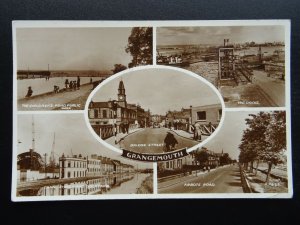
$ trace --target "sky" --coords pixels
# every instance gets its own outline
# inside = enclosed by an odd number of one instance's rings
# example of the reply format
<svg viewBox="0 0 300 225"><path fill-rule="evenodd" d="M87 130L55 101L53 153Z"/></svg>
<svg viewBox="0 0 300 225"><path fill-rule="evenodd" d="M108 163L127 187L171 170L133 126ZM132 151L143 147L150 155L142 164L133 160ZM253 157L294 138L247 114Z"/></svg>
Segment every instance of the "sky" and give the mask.
<svg viewBox="0 0 300 225"><path fill-rule="evenodd" d="M276 41L284 41L284 26L224 26L220 27L216 26L206 26L201 27L166 27L157 29L157 45L172 45L195 44L222 45L224 39L229 39L229 43L242 43L254 41L257 43L271 42Z"/></svg>
<svg viewBox="0 0 300 225"><path fill-rule="evenodd" d="M162 69L152 68L154 69L149 69L134 71L125 74L112 80L100 88L92 98L94 102L99 102L111 100L117 100L119 82L122 80L125 86L127 103L134 104L139 103L141 107L146 110L150 109L151 114L156 114L165 115L168 110L181 110L182 108L188 108L191 106L199 106L215 104L220 104L220 100L217 95L210 86L198 79L182 72L169 69Z"/></svg>
<svg viewBox="0 0 300 225"><path fill-rule="evenodd" d="M217 153L221 153L223 148L223 153L228 153L231 158L237 160L240 152L238 147L240 143L242 138L243 132L247 127L245 120L246 118L250 118L249 114L256 114L260 111L237 111L239 112L225 111L225 120L218 133L204 146L213 151Z"/></svg>
<svg viewBox="0 0 300 225"><path fill-rule="evenodd" d="M115 64L124 64L126 67L132 58L130 54L125 52L125 48L128 42L128 38L131 32L131 28L18 28L16 33L17 53L17 70L24 70L47 70L49 65L51 70L112 70Z"/></svg>
<svg viewBox="0 0 300 225"><path fill-rule="evenodd" d="M136 167L138 164L138 168L152 168L152 164L148 163L139 162L131 160L127 160L120 156L120 154L105 147L93 137L86 124L82 113L63 113L59 114L34 114L35 134L35 151L43 156L46 152L50 157L55 133L55 145L54 149L56 161L63 154L71 156L72 154L77 155L82 154L83 157L92 155L90 154L95 154L119 160L124 163L130 164ZM17 154L27 152L32 146L32 115L27 114L25 115L18 115L18 132L17 136L18 144Z"/></svg>

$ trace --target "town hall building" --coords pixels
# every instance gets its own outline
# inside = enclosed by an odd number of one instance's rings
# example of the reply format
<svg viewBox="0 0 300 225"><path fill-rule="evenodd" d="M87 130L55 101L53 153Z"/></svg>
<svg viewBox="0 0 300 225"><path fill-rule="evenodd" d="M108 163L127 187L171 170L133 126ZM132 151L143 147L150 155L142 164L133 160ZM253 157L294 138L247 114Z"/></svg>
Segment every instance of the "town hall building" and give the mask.
<svg viewBox="0 0 300 225"><path fill-rule="evenodd" d="M126 92L123 80L121 80L119 83L117 98L117 100L110 100L106 102L97 102L91 101L89 105L88 114L90 123L95 131L99 135L103 138L103 133L101 134L99 129L106 128L112 129L112 125L116 124L119 130L121 125L127 124L131 127L135 126L136 127L144 127L148 125L150 120L150 111L145 110L138 104L131 104L127 102L126 96ZM107 137L112 135L109 134Z"/></svg>

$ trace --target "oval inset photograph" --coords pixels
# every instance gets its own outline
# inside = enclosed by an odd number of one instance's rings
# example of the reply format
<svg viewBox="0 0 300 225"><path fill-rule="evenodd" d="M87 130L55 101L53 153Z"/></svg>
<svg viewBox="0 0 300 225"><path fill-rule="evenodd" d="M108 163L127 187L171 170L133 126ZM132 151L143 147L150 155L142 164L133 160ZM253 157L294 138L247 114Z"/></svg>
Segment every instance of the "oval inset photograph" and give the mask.
<svg viewBox="0 0 300 225"><path fill-rule="evenodd" d="M193 73L181 69L162 66L151 66L153 67L136 68L122 72L106 80L97 87L92 93L88 100L86 107L86 118L94 135L100 142L114 150L126 150L130 152L146 154L160 154L173 152L182 149L186 149L188 153L190 148L206 143L217 129L223 117L222 114L224 104L220 94L215 87L203 78Z"/></svg>

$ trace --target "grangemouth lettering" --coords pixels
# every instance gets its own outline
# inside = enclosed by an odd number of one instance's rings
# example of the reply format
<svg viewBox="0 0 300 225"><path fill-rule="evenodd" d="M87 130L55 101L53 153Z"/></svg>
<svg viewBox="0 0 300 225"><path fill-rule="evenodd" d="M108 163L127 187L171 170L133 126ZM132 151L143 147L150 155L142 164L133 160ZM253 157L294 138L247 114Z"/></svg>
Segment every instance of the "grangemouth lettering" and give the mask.
<svg viewBox="0 0 300 225"><path fill-rule="evenodd" d="M127 158L130 159L141 161L149 162L166 161L173 160L175 159L184 157L188 155L188 154L186 150L188 149L184 148L179 150L167 153L161 154L148 154L138 153L130 151L123 149L123 151L122 156Z"/></svg>

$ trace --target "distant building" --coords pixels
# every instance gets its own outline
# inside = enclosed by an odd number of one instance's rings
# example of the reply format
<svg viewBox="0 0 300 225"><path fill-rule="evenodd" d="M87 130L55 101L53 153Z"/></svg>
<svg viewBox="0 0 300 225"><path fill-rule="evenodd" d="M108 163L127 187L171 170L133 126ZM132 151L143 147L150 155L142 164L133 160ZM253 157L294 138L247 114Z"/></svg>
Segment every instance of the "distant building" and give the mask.
<svg viewBox="0 0 300 225"><path fill-rule="evenodd" d="M187 109L183 108L179 111L175 111L177 110L171 111L169 110L166 114L166 124L172 123L171 124L173 125L175 121L175 120L182 123L186 124L189 123L191 116L191 109L189 108Z"/></svg>
<svg viewBox="0 0 300 225"><path fill-rule="evenodd" d="M113 165L112 160L106 157L101 157L100 155L99 159L101 160L102 166L102 171L103 175L107 175L115 173L114 172L114 163Z"/></svg>
<svg viewBox="0 0 300 225"><path fill-rule="evenodd" d="M177 129L184 130L191 133L193 132L192 126L198 123L202 125L203 133L209 135L215 130L219 123L222 116L222 108L221 104L211 104L213 105L192 106L188 109L182 108L181 111L168 111L166 114L166 125L174 127L176 123Z"/></svg>
<svg viewBox="0 0 300 225"><path fill-rule="evenodd" d="M203 124L210 124L208 123L215 124L219 124L220 120L222 116L222 106L219 104L214 104L210 105L200 106L195 107L191 107L192 120L192 124L198 123Z"/></svg>
<svg viewBox="0 0 300 225"><path fill-rule="evenodd" d="M169 170L170 171L186 169L191 170L201 169L208 166L211 168L218 167L220 164L220 157L223 156L223 152L221 153L216 153L204 147L201 148L192 152L188 155L182 158L164 162L159 162L158 165L158 170L161 171ZM205 151L208 155L208 157L206 162L201 162L197 161L196 154L198 154L202 151Z"/></svg>
<svg viewBox="0 0 300 225"><path fill-rule="evenodd" d="M102 174L102 164L97 155L91 155L91 157L87 159L87 169L86 176L101 176Z"/></svg>
<svg viewBox="0 0 300 225"><path fill-rule="evenodd" d="M116 160L112 160L113 166L113 172L116 173L121 173L122 171L122 165L120 161Z"/></svg>
<svg viewBox="0 0 300 225"><path fill-rule="evenodd" d="M122 172L125 173L130 173L134 172L134 166L126 164L122 164Z"/></svg>
<svg viewBox="0 0 300 225"><path fill-rule="evenodd" d="M160 115L156 114L155 115L151 115L151 122L156 123L161 123L163 121L164 117Z"/></svg>
<svg viewBox="0 0 300 225"><path fill-rule="evenodd" d="M86 177L87 167L87 163L88 163L86 158L80 155L77 157L76 155L72 157L64 156L64 153L59 159L60 174L59 178L63 179L70 178Z"/></svg>

